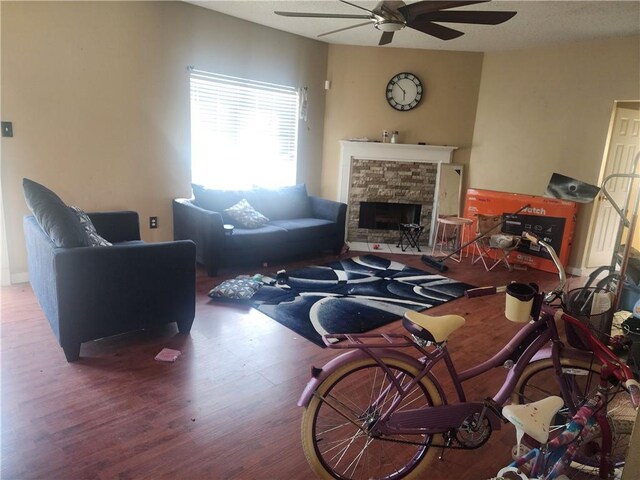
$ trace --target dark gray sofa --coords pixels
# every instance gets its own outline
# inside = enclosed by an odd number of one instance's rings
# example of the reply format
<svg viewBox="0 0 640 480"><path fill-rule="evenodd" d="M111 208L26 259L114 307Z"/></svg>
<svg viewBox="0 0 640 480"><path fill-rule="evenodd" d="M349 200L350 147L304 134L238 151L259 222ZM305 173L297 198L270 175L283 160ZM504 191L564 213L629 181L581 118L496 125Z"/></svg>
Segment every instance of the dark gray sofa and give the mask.
<svg viewBox="0 0 640 480"><path fill-rule="evenodd" d="M344 244L346 212L346 204L307 194L306 186L302 184L278 189L258 189L239 191L232 191L209 189L193 184L193 199L174 199L173 204L174 238L178 240L189 239L196 243L196 261L204 265L209 276L215 276L220 268L243 264L253 264L260 265L265 262L277 261L319 253L328 250L339 254ZM258 228L245 228L224 211L244 198L269 220L267 224ZM233 232L225 234L224 224L234 225Z"/></svg>
<svg viewBox="0 0 640 480"><path fill-rule="evenodd" d="M23 223L28 257L30 283L60 345L64 351L67 361L73 361L79 358L81 343L100 338L169 323L176 322L181 333L189 333L195 314L195 245L190 241L155 243L145 243L140 240L138 213L130 211L88 213L98 233L114 245L102 247L80 246L70 248L57 246L42 228L34 216L26 216Z"/></svg>

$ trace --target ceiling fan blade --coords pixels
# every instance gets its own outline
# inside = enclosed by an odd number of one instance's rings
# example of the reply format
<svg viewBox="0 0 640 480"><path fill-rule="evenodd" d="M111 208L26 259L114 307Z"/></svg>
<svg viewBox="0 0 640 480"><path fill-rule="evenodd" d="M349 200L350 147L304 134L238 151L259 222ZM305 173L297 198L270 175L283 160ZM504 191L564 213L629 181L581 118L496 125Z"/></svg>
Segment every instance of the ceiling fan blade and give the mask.
<svg viewBox="0 0 640 480"><path fill-rule="evenodd" d="M411 4L398 8L398 11L404 16L407 21L414 19L418 16L425 14L456 7L465 6L481 3L485 3L491 0L452 1L429 1L425 0Z"/></svg>
<svg viewBox="0 0 640 480"><path fill-rule="evenodd" d="M391 43L393 39L394 33L394 31L386 31L382 33L382 34L378 45L383 46L381 45L386 45Z"/></svg>
<svg viewBox="0 0 640 480"><path fill-rule="evenodd" d="M497 25L505 22L515 16L517 12L505 11L438 11L430 13L419 15L416 20L427 20L436 22L455 23Z"/></svg>
<svg viewBox="0 0 640 480"><path fill-rule="evenodd" d="M465 33L447 27L426 21L415 20L412 22L407 22L407 26L427 34L438 38L442 40L450 40L461 36Z"/></svg>
<svg viewBox="0 0 640 480"><path fill-rule="evenodd" d="M374 13L372 11L366 8L344 0L340 0L341 2L354 7L364 10L370 13Z"/></svg>
<svg viewBox="0 0 640 480"><path fill-rule="evenodd" d="M359 27L368 25L372 24L369 22L365 22L367 23L363 23L350 26L343 28L342 28L328 32L323 33L319 35L318 36L318 37L322 37L331 34Z"/></svg>
<svg viewBox="0 0 640 480"><path fill-rule="evenodd" d="M333 18L356 19L370 19L373 17L370 15L342 14L333 14L315 13L293 12L279 11L275 11L274 13L281 16L290 17L296 17L319 18Z"/></svg>

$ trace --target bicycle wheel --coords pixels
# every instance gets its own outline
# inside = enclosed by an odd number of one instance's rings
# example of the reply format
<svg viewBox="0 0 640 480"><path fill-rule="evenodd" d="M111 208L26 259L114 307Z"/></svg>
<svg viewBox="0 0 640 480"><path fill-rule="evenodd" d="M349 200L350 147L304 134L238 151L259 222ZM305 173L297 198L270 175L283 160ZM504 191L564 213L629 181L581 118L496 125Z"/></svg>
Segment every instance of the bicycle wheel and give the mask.
<svg viewBox="0 0 640 480"><path fill-rule="evenodd" d="M526 367L515 387L511 399L513 404L531 403L554 395L563 397L553 365L552 359L545 359L531 363ZM594 392L599 383L600 365L581 360L566 358L561 358L561 364L563 368L563 375L567 382L574 405L579 405ZM573 416L567 408L562 408L551 427L551 431L559 428L563 428L567 420Z"/></svg>
<svg viewBox="0 0 640 480"><path fill-rule="evenodd" d="M305 411L302 420L302 441L305 454L313 470L322 478L356 479L384 479L417 478L435 456L435 451L429 447L435 436L425 434L408 436L372 436L369 430L385 409L400 398L398 391L382 368L371 358L353 361L338 369L321 383ZM428 378L424 377L401 399L396 411L440 405L441 399L437 389ZM384 362L404 389L419 373L415 366L394 358L383 358Z"/></svg>

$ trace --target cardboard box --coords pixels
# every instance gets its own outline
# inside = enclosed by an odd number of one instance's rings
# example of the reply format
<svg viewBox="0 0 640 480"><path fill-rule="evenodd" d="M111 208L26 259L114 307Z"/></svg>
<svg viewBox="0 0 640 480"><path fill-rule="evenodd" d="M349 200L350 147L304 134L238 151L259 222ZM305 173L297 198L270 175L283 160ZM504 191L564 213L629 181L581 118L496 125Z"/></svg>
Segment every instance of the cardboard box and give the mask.
<svg viewBox="0 0 640 480"><path fill-rule="evenodd" d="M529 231L550 244L556 251L562 265L566 267L569 257L575 226L578 205L574 202L545 197L476 189L468 189L466 193L464 212L464 217L470 219L474 222L469 228L471 238L476 236L476 214L495 215L505 215L506 221L502 228L502 232L517 235L521 235L524 230ZM557 269L547 252L524 241L517 249L509 254L509 263L524 265L530 268L556 273ZM530 205L516 215L512 214L526 205ZM471 254L476 247L472 244L468 249ZM495 259L501 252L492 252Z"/></svg>

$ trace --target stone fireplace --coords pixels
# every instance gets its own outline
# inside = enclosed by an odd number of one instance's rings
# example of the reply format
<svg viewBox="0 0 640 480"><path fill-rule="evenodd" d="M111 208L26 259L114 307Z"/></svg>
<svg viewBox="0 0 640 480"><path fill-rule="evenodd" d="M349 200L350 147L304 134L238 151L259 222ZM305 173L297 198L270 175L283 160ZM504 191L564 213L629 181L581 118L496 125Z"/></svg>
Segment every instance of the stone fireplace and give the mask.
<svg viewBox="0 0 640 480"><path fill-rule="evenodd" d="M455 147L432 146L342 141L341 146L341 175L339 199L348 204L346 238L350 242L397 243L399 238L398 223L419 223L425 228L421 238L422 245L428 243L435 220L432 216L437 191L438 163L450 163Z"/></svg>

